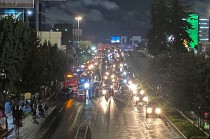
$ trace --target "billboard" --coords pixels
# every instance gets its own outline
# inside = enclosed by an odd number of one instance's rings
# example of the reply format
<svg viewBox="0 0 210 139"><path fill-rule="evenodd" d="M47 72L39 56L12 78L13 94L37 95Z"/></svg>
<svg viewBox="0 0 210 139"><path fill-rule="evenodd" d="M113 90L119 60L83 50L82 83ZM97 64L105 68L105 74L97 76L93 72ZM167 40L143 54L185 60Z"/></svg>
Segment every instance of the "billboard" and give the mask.
<svg viewBox="0 0 210 139"><path fill-rule="evenodd" d="M34 0L0 0L0 8L34 8Z"/></svg>
<svg viewBox="0 0 210 139"><path fill-rule="evenodd" d="M112 36L111 39L111 43L120 43L120 40L121 42L120 36Z"/></svg>
<svg viewBox="0 0 210 139"><path fill-rule="evenodd" d="M188 33L192 40L189 44L190 49L191 48L196 48L194 47L198 46L199 34L198 36L199 30L199 18L198 14L190 14L186 21L192 25L192 29L187 30Z"/></svg>
<svg viewBox="0 0 210 139"><path fill-rule="evenodd" d="M16 19L20 20L24 20L24 10L22 9L1 9L0 7L0 19L1 21L4 17L8 16L12 16L11 15Z"/></svg>

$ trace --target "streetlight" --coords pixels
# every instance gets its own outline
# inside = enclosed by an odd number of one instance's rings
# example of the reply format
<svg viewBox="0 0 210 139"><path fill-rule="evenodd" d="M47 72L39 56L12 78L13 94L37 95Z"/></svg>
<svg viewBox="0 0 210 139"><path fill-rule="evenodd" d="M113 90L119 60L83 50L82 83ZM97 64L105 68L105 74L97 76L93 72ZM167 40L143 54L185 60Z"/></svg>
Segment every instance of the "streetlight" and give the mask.
<svg viewBox="0 0 210 139"><path fill-rule="evenodd" d="M30 18L33 14L33 11L29 9L26 11L26 21L28 29L29 27L29 16Z"/></svg>
<svg viewBox="0 0 210 139"><path fill-rule="evenodd" d="M75 20L77 20L78 24L78 32L77 30L78 38L78 48L76 50L77 60L76 61L78 66L78 54L77 50L79 49L79 39L80 35L79 26L80 20L82 20L82 17L81 16L77 16L76 18L75 16Z"/></svg>

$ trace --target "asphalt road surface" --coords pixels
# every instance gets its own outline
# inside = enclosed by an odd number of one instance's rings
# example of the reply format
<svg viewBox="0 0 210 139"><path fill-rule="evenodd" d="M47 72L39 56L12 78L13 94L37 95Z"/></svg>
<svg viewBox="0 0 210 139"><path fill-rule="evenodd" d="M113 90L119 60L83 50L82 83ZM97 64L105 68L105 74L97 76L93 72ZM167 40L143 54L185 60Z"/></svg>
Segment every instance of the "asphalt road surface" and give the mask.
<svg viewBox="0 0 210 139"><path fill-rule="evenodd" d="M164 117L155 117L146 118L145 113L145 106L143 105L134 106L132 98L128 96L120 96L112 97L111 96L109 100L105 100L104 96L94 99L84 99L82 95L81 98L76 98L62 99L57 107L47 119L38 132L35 136L36 139L84 139L85 136L94 139L182 139L182 137L167 121Z"/></svg>

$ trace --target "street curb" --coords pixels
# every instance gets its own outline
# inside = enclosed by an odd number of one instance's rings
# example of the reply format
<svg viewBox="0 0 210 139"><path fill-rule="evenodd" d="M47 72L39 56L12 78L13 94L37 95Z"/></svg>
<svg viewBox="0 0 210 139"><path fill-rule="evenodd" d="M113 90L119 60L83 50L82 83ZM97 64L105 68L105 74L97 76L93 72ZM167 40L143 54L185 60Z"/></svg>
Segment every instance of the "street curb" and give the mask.
<svg viewBox="0 0 210 139"><path fill-rule="evenodd" d="M183 139L187 139L187 137L175 126L177 125L175 125L163 114L162 114L165 119L176 129L183 138Z"/></svg>

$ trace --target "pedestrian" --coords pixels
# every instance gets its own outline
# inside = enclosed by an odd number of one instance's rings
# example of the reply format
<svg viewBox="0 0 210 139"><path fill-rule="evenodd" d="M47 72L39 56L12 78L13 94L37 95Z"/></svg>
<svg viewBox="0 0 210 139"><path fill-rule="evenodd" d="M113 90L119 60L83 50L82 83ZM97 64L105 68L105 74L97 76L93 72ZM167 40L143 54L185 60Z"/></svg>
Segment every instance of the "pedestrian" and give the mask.
<svg viewBox="0 0 210 139"><path fill-rule="evenodd" d="M36 120L36 111L33 107L32 112L32 117L35 122Z"/></svg>
<svg viewBox="0 0 210 139"><path fill-rule="evenodd" d="M16 110L15 106L12 106L12 113L13 119L13 123L15 123L15 114Z"/></svg>
<svg viewBox="0 0 210 139"><path fill-rule="evenodd" d="M43 109L41 103L39 103L38 107L39 115L42 115L43 113Z"/></svg>
<svg viewBox="0 0 210 139"><path fill-rule="evenodd" d="M16 109L15 112L15 122L16 126L18 126L19 128L20 124L20 113L19 109Z"/></svg>
<svg viewBox="0 0 210 139"><path fill-rule="evenodd" d="M23 116L23 111L21 107L19 110L19 113L20 121L22 124L22 120L24 115Z"/></svg>

